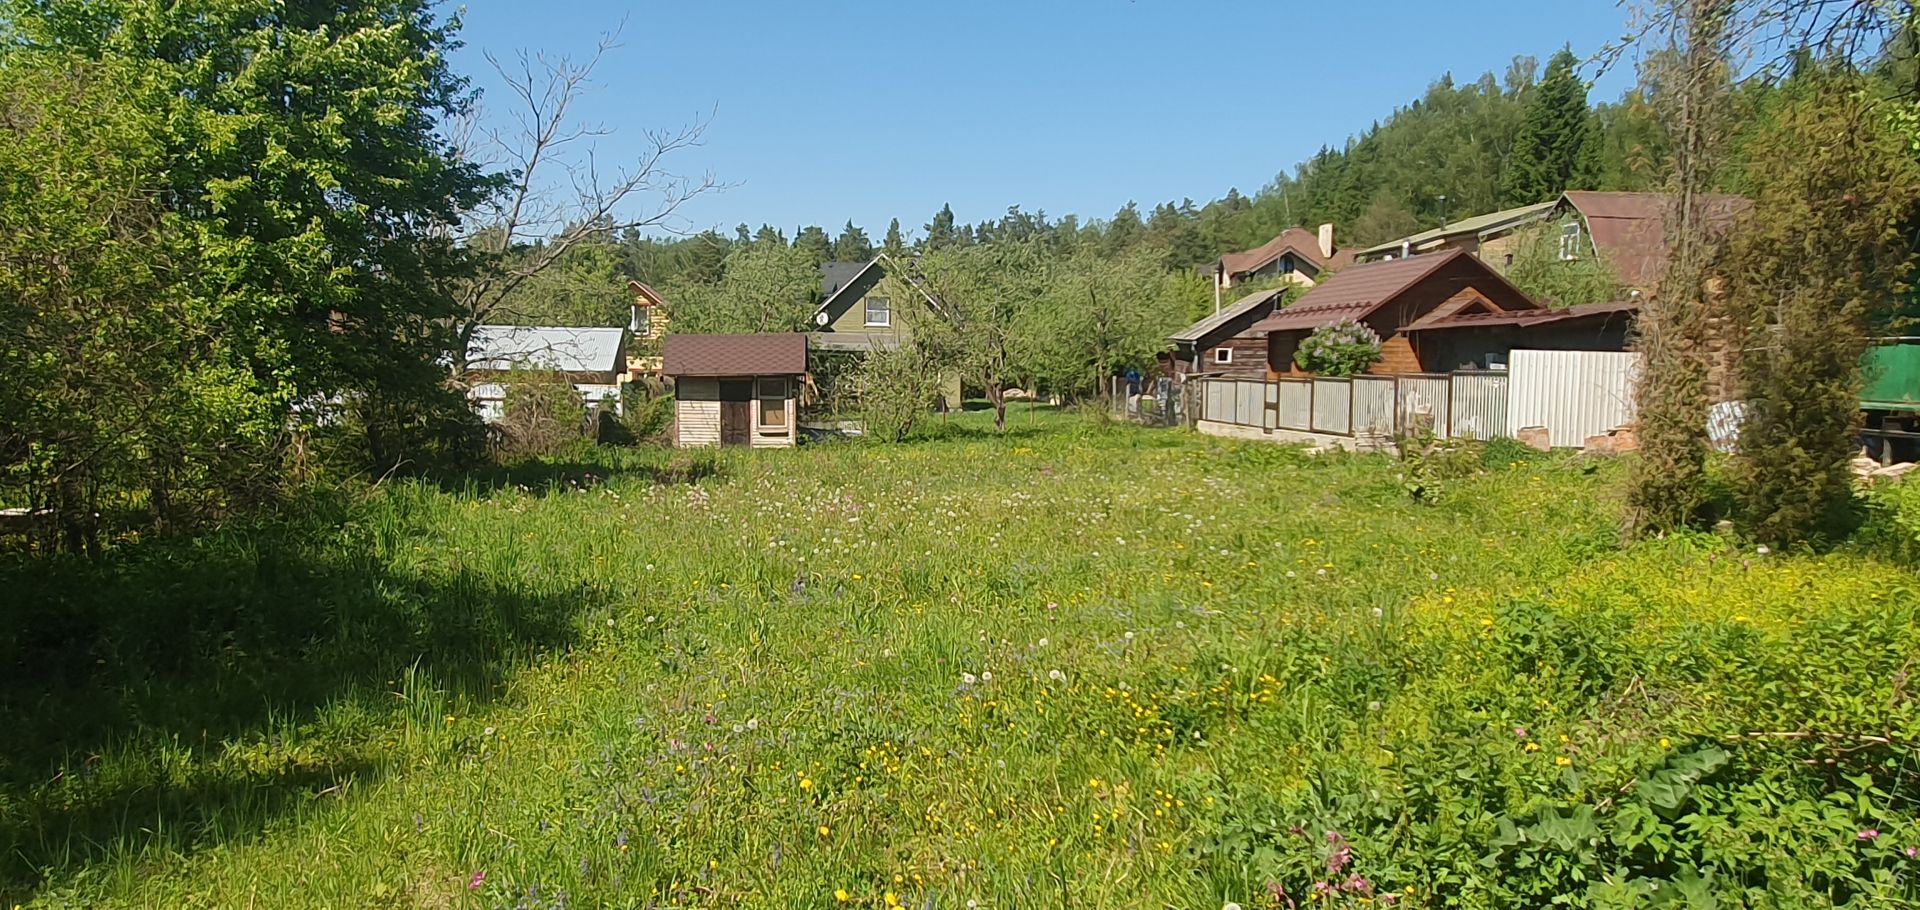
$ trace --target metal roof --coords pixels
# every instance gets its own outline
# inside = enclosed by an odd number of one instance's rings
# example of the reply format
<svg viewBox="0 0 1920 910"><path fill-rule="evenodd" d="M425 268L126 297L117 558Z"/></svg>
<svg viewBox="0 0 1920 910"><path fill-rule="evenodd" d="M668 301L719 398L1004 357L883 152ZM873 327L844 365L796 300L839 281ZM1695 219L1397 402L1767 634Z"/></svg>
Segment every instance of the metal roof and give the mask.
<svg viewBox="0 0 1920 910"><path fill-rule="evenodd" d="M1352 266L1335 274L1292 305L1255 324L1251 330L1258 332L1312 330L1347 319L1360 319L1466 253L1460 249L1448 253L1409 257Z"/></svg>
<svg viewBox="0 0 1920 910"><path fill-rule="evenodd" d="M757 333L759 334L667 335L663 344L662 375L684 377L800 375L807 371L808 336L801 333Z"/></svg>
<svg viewBox="0 0 1920 910"><path fill-rule="evenodd" d="M1193 343L1237 318L1273 300L1286 292L1287 288L1276 288L1245 296L1226 307L1169 336L1170 341Z"/></svg>
<svg viewBox="0 0 1920 910"><path fill-rule="evenodd" d="M478 327L471 337L468 348L468 364L472 369L504 371L517 367L571 372L614 372L623 369L625 329L594 327L550 327L487 325Z"/></svg>
<svg viewBox="0 0 1920 910"><path fill-rule="evenodd" d="M1545 216L1556 207L1558 199L1546 202L1533 204L1470 217L1451 222L1439 228L1429 230L1364 249L1357 255L1368 256L1390 253L1408 246L1417 252L1424 245L1450 237L1480 233Z"/></svg>
<svg viewBox="0 0 1920 910"><path fill-rule="evenodd" d="M1621 300L1610 302L1578 305L1559 309L1534 309L1498 312L1457 313L1421 324L1417 323L1401 327L1401 331L1419 331L1501 325L1531 326L1585 318L1637 313L1641 305L1639 300Z"/></svg>

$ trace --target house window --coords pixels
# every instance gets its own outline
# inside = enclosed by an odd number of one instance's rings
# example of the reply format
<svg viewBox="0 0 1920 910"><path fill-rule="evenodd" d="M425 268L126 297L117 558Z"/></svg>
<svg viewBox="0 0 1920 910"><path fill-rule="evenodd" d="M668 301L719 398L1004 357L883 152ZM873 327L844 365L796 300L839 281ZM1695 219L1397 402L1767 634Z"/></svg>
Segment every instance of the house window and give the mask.
<svg viewBox="0 0 1920 910"><path fill-rule="evenodd" d="M1217 364L1228 364L1232 363L1232 357L1233 353L1232 349L1224 347L1214 348L1214 362Z"/></svg>
<svg viewBox="0 0 1920 910"><path fill-rule="evenodd" d="M1285 275L1292 275L1296 269L1294 258L1289 254L1282 257L1280 261L1280 274Z"/></svg>
<svg viewBox="0 0 1920 910"><path fill-rule="evenodd" d="M865 312L865 325L869 327L888 327L891 323L890 300L886 297L870 295L864 298Z"/></svg>
<svg viewBox="0 0 1920 910"><path fill-rule="evenodd" d="M1581 225L1577 220L1568 222L1562 226L1560 239L1559 258L1563 261L1569 261L1579 258L1581 238Z"/></svg>
<svg viewBox="0 0 1920 910"><path fill-rule="evenodd" d="M1507 267L1511 267L1514 263L1516 255L1510 252L1503 255L1503 264Z"/></svg>
<svg viewBox="0 0 1920 910"><path fill-rule="evenodd" d="M652 308L648 306L635 306L633 310L632 323L630 330L632 334L643 337L649 334L652 320Z"/></svg>
<svg viewBox="0 0 1920 910"><path fill-rule="evenodd" d="M787 424L787 380L783 378L759 378L756 383L756 392L758 420L759 426L764 429L784 428Z"/></svg>

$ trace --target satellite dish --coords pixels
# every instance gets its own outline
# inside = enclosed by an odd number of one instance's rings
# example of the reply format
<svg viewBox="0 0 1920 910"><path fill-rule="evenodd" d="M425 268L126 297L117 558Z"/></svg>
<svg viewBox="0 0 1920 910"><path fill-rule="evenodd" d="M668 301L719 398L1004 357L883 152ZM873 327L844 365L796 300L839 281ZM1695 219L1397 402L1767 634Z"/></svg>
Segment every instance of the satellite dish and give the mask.
<svg viewBox="0 0 1920 910"><path fill-rule="evenodd" d="M829 316L825 311L816 312L814 319L817 325L824 327L829 323Z"/></svg>

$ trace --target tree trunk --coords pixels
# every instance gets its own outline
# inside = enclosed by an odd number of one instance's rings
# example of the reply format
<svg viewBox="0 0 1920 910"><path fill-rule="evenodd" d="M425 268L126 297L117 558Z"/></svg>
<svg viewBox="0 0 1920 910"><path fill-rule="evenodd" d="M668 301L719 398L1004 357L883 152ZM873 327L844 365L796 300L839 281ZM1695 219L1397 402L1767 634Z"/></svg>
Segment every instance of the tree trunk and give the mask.
<svg viewBox="0 0 1920 910"><path fill-rule="evenodd" d="M986 393L995 413L995 426L997 431L1004 432L1005 428L1006 401L1004 388L998 381L986 383Z"/></svg>

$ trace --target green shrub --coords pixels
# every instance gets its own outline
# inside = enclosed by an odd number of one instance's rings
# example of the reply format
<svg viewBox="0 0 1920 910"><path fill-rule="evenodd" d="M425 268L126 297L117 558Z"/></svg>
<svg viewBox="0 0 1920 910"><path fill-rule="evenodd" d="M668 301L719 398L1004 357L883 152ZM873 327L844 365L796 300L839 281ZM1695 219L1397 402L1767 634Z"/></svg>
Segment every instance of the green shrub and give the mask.
<svg viewBox="0 0 1920 910"><path fill-rule="evenodd" d="M1381 359L1381 339L1370 327L1350 319L1319 328L1301 342L1295 354L1295 362L1306 371L1324 376L1345 377L1359 374Z"/></svg>

